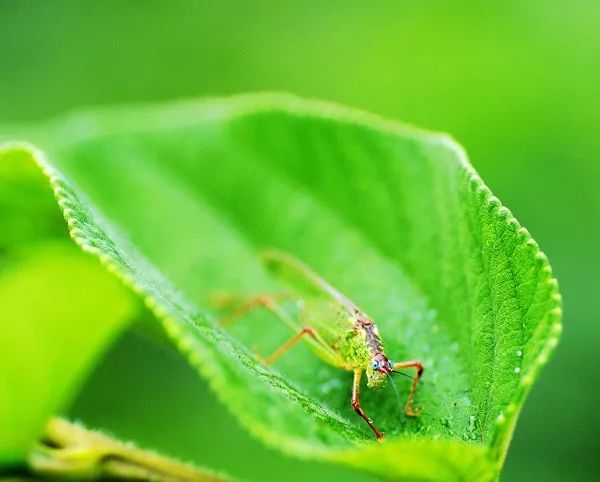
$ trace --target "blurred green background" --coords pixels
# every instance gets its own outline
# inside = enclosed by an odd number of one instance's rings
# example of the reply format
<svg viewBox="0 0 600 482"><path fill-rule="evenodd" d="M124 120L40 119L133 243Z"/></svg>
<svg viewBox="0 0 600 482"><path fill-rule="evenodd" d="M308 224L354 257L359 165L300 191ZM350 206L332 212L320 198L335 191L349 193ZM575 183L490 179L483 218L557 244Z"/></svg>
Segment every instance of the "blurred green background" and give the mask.
<svg viewBox="0 0 600 482"><path fill-rule="evenodd" d="M262 90L280 90L342 102L432 129L449 132L463 144L484 180L532 233L549 257L565 298L565 332L559 348L531 394L518 425L502 478L504 482L594 480L600 478L600 392L598 355L600 346L600 305L595 301L600 255L600 1L531 0L527 2L425 1L220 1L70 2L66 1L12 2L0 0L0 123L40 120L80 106L158 100ZM183 360L135 328L118 343L87 384L70 412L90 424L185 458L218 467L252 480L372 480L343 469L290 460L253 442L217 402Z"/></svg>

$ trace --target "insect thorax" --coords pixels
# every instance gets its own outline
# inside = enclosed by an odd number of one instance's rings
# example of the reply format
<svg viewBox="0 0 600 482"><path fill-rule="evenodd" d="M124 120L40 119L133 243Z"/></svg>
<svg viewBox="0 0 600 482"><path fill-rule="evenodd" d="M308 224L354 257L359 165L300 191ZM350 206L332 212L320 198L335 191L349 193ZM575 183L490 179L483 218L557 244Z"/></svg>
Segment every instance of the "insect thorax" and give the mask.
<svg viewBox="0 0 600 482"><path fill-rule="evenodd" d="M364 333L356 329L352 329L347 331L339 346L339 351L346 364L351 368L357 368L366 367L370 362L372 355Z"/></svg>

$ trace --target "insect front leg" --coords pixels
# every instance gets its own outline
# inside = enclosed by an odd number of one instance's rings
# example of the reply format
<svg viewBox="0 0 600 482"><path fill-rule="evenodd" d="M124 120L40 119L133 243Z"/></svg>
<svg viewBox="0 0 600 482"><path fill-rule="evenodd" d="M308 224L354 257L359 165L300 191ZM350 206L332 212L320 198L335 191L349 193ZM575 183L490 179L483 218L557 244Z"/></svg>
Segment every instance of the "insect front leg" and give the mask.
<svg viewBox="0 0 600 482"><path fill-rule="evenodd" d="M383 438L383 434L377 429L371 420L366 414L360 405L359 394L360 386L360 382L362 374L362 370L357 368L354 372L352 395L351 403L356 413L362 417L373 431L378 440L380 440Z"/></svg>
<svg viewBox="0 0 600 482"><path fill-rule="evenodd" d="M422 363L417 360L410 361L400 362L394 363L393 368L394 371L399 369L406 368L415 368L416 372L410 390L405 408L405 413L410 416L418 416L422 412L422 408L417 409L413 409L412 405L417 386L418 383L422 375L424 368Z"/></svg>

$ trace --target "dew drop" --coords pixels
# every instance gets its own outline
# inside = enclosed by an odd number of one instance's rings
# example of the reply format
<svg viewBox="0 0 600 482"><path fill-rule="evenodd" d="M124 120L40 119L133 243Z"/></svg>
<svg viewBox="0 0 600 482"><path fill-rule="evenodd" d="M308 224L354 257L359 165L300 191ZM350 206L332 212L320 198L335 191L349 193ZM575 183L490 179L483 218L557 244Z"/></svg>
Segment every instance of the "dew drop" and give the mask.
<svg viewBox="0 0 600 482"><path fill-rule="evenodd" d="M522 350L518 350L516 353L517 358L518 357L522 357L523 353Z"/></svg>
<svg viewBox="0 0 600 482"><path fill-rule="evenodd" d="M519 367L515 367L514 372L517 374L519 374L521 370L521 368Z"/></svg>

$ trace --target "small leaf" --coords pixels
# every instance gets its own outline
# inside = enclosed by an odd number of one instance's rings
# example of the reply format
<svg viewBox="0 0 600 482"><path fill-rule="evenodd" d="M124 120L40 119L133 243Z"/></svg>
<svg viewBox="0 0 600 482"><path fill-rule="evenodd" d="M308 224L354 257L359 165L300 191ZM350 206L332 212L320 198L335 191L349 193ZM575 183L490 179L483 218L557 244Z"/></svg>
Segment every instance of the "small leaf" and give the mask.
<svg viewBox="0 0 600 482"><path fill-rule="evenodd" d="M181 351L249 431L273 447L299 456L344 463L394 480L493 480L497 478L519 411L535 377L557 341L560 331L560 295L546 258L527 232L490 192L470 166L461 148L447 136L422 131L349 109L277 95L256 95L151 108L88 112L22 134L42 147L48 157L34 153L50 178L76 243L96 256L145 300ZM296 347L272 369L259 364L253 350L266 354L290 335L265 313L256 313L226 331L219 326L208 299L215 290L257 294L279 289L260 264L259 251L271 247L295 254L375 318L389 356L395 359L422 358L427 371L415 403L425 409L421 418L405 417L393 390L362 391L363 406L387 436L379 446L349 406L351 374L325 365L304 346ZM399 380L400 395L405 397L409 385Z"/></svg>

